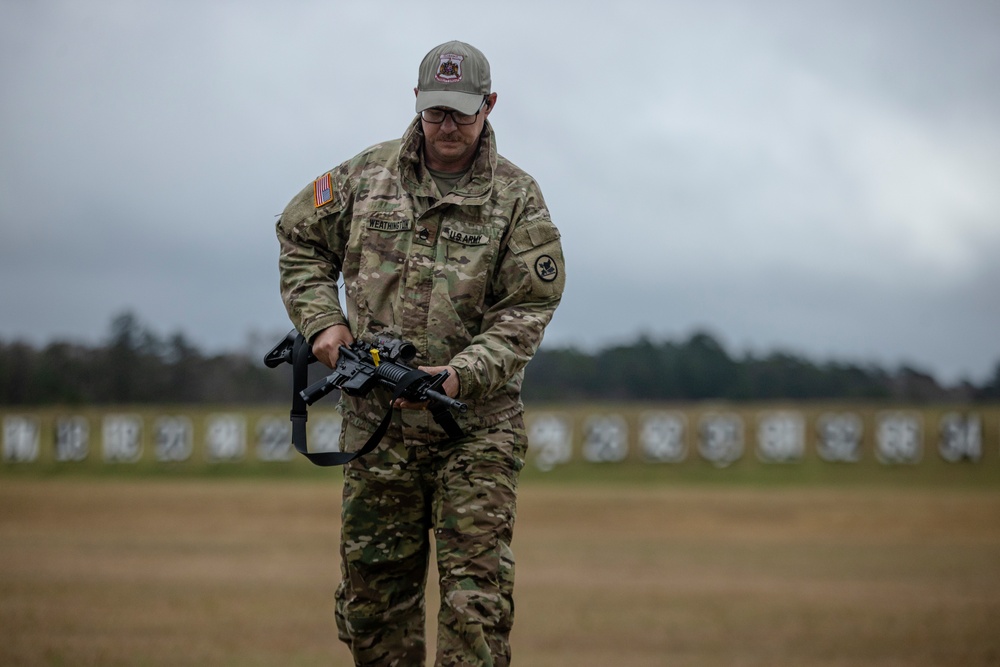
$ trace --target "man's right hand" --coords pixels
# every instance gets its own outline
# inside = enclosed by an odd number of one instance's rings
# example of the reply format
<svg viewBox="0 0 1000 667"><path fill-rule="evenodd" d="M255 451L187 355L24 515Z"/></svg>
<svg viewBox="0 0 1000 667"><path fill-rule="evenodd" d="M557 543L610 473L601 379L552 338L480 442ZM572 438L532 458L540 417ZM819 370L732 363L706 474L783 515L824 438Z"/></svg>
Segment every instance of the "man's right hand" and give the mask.
<svg viewBox="0 0 1000 667"><path fill-rule="evenodd" d="M331 369L335 367L338 359L340 346L348 346L355 342L350 330L346 325L337 324L321 331L315 338L312 344L312 352L317 359Z"/></svg>

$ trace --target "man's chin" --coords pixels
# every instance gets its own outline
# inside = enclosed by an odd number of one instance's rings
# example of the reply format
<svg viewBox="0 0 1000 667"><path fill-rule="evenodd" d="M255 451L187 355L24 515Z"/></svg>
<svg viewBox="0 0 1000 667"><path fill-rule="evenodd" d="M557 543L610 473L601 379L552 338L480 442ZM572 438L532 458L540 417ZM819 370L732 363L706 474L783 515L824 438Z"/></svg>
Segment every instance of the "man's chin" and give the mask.
<svg viewBox="0 0 1000 667"><path fill-rule="evenodd" d="M466 155L466 151L464 145L459 144L445 145L439 144L435 146L437 156L443 161L458 161L463 159Z"/></svg>

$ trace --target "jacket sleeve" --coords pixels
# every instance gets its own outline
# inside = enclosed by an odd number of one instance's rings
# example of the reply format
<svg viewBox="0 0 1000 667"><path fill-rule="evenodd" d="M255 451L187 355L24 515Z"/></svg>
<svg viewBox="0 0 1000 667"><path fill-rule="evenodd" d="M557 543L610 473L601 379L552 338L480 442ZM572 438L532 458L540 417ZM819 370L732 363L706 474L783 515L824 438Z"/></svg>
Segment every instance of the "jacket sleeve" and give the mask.
<svg viewBox="0 0 1000 667"><path fill-rule="evenodd" d="M347 323L340 300L337 286L343 264L343 257L350 216L349 200L345 195L347 190L336 171L322 176L302 190L286 207L276 226L276 234L280 245L279 272L281 296L293 325L308 341L328 326ZM328 202L324 185L330 185Z"/></svg>
<svg viewBox="0 0 1000 667"><path fill-rule="evenodd" d="M506 244L502 249L500 263L492 279L493 302L484 315L481 331L464 350L450 361L459 376L461 397L469 399L485 398L515 378L520 382L521 373L540 345L544 331L561 299L565 283L564 261L559 232L549 217L547 209L543 206L527 207L514 222Z"/></svg>

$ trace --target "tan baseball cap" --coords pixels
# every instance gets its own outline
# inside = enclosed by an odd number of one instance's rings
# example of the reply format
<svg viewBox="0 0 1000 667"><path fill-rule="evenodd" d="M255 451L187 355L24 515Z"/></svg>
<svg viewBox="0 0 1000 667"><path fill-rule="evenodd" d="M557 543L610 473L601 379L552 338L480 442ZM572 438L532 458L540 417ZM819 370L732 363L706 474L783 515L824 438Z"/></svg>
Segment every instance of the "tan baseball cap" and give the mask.
<svg viewBox="0 0 1000 667"><path fill-rule="evenodd" d="M458 41L451 41L436 47L425 56L420 66L416 102L416 113L432 107L448 107L465 114L475 114L479 109L485 96L491 94L491 79L489 63L483 53L471 45Z"/></svg>

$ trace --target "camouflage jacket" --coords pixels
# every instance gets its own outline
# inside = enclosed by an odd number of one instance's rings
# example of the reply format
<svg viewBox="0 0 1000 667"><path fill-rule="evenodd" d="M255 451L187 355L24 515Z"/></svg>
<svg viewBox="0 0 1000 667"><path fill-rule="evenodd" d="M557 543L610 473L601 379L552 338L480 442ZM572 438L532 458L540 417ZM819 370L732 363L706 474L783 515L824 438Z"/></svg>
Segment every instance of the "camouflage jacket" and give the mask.
<svg viewBox="0 0 1000 667"><path fill-rule="evenodd" d="M347 323L357 340L383 334L411 341L419 351L413 365L452 365L460 378L460 397L470 408L457 421L467 431L489 427L522 411L520 396L524 367L533 356L562 295L565 277L560 239L535 180L497 153L492 129L487 122L474 166L452 192L443 197L421 161L422 133L418 118L401 139L377 144L311 182L287 205L277 225L281 295L293 324L309 340L332 324ZM364 399L342 396L341 411L358 426L372 428L386 411L387 392L374 392ZM443 431L432 421L427 411L405 411L394 418L402 421L404 439L415 444L444 438ZM336 282L343 275L347 312L342 311Z"/></svg>

